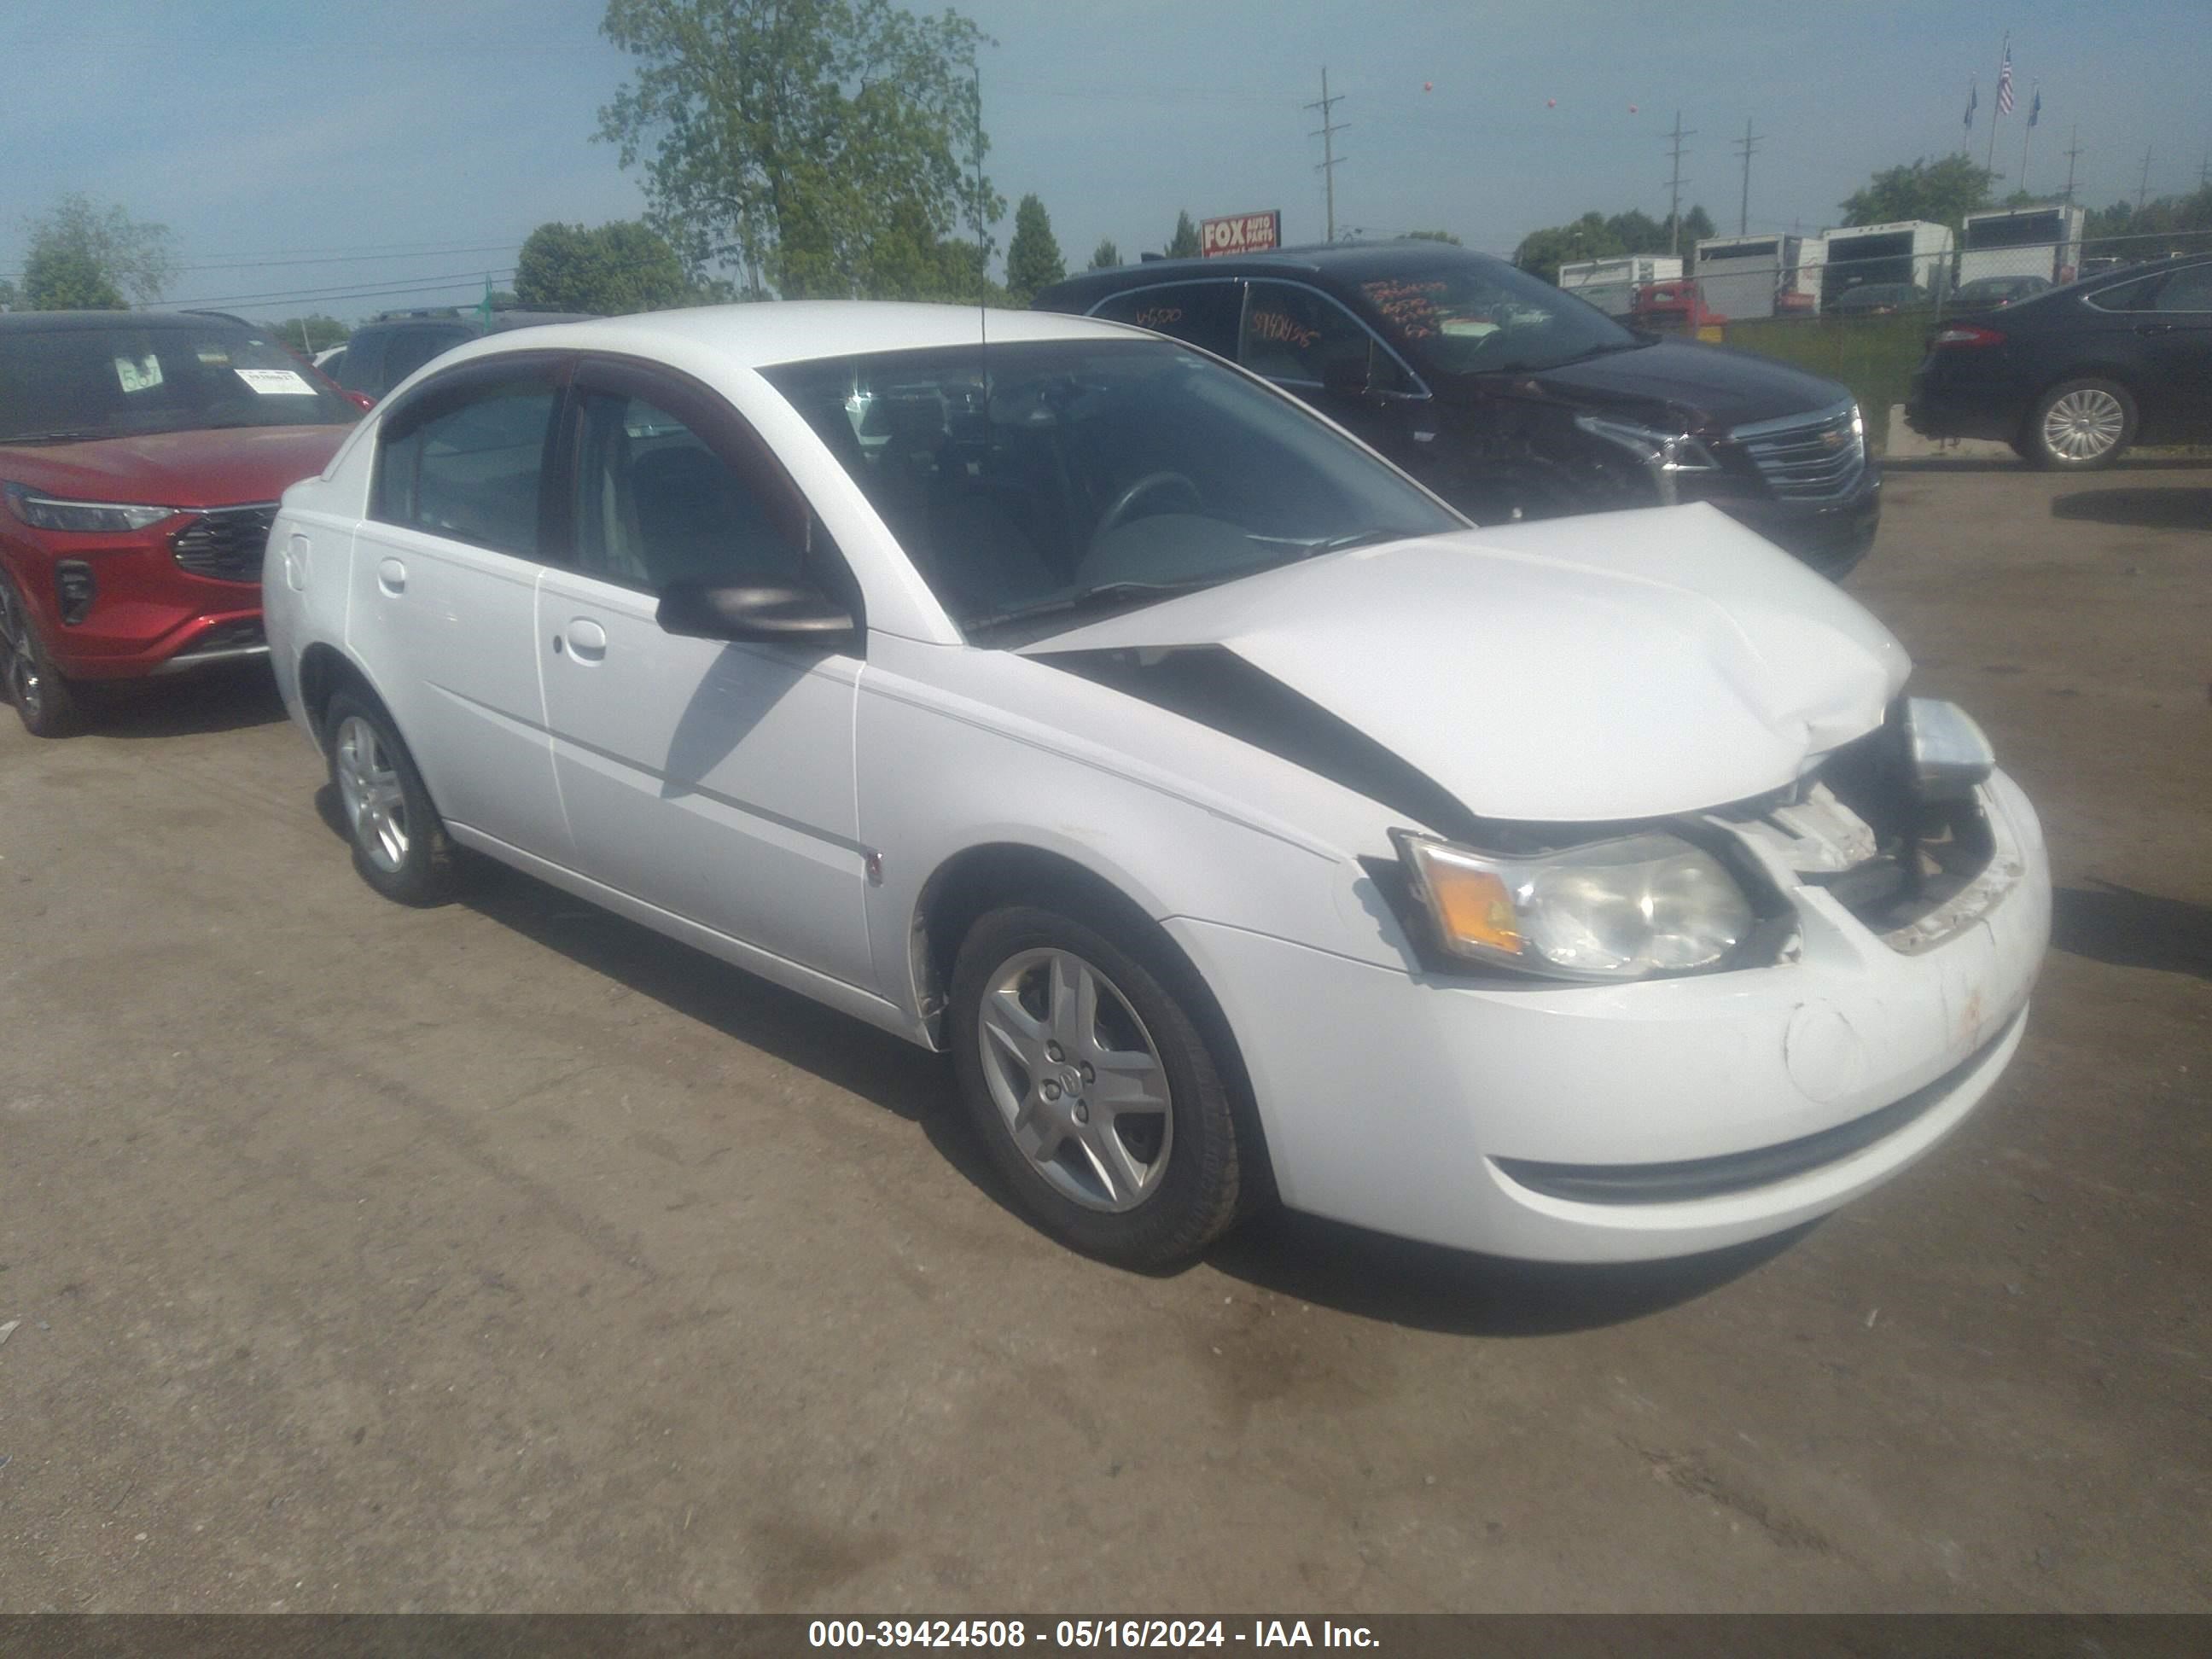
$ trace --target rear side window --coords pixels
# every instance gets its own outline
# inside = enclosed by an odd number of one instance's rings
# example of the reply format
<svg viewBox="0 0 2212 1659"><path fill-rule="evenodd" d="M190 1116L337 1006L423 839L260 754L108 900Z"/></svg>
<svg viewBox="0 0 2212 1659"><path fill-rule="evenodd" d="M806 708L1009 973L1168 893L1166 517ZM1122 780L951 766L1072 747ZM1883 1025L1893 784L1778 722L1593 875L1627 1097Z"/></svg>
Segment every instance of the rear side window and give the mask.
<svg viewBox="0 0 2212 1659"><path fill-rule="evenodd" d="M539 499L548 442L557 398L549 374L535 370L523 378L474 386L460 402L443 398L389 422L380 444L372 514L379 520L504 552L534 557L538 554Z"/></svg>
<svg viewBox="0 0 2212 1659"><path fill-rule="evenodd" d="M2156 295L2155 309L2161 312L2212 313L2212 264L2178 270L2168 276Z"/></svg>
<svg viewBox="0 0 2212 1659"><path fill-rule="evenodd" d="M429 361L473 337L471 331L460 325L404 327L393 330L386 339L380 386L367 390L389 390Z"/></svg>
<svg viewBox="0 0 2212 1659"><path fill-rule="evenodd" d="M1116 295L1093 307L1091 315L1152 330L1180 339L1224 358L1235 359L1244 284L1232 280L1217 280L1149 288Z"/></svg>

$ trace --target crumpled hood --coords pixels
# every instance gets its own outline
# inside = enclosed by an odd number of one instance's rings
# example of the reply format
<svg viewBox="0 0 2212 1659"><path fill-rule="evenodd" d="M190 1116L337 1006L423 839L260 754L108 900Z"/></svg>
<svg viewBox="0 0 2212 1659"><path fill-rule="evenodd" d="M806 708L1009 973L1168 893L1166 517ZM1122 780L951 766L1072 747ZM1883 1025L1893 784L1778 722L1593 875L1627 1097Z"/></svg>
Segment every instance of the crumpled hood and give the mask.
<svg viewBox="0 0 2212 1659"><path fill-rule="evenodd" d="M1911 667L1902 645L1864 609L1804 566L1709 506L1698 504L1468 531L1325 556L1071 629L1022 647L1025 654L1219 645L1361 730L1484 817L1598 822L1704 810L1786 786L1820 755L1878 726Z"/></svg>

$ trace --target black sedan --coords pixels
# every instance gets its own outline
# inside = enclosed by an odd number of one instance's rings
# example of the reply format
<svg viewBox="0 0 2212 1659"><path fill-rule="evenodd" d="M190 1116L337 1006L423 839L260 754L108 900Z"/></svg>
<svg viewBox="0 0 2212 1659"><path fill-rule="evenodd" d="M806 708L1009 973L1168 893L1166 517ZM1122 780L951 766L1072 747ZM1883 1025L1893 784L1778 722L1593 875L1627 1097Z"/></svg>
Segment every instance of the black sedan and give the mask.
<svg viewBox="0 0 2212 1659"><path fill-rule="evenodd" d="M1913 283L1869 283L1846 290L1829 308L1832 313L1841 315L1878 315L1929 307L1932 300L1929 291Z"/></svg>
<svg viewBox="0 0 2212 1659"><path fill-rule="evenodd" d="M1927 355L1913 376L1907 422L1923 435L1990 439L2008 442L2031 465L2081 471L2108 465L2134 443L2172 443L2212 439L2212 255L2197 254L2090 278L1994 311L1954 318L1931 336Z"/></svg>
<svg viewBox="0 0 2212 1659"><path fill-rule="evenodd" d="M1826 574L1840 577L1863 557L1875 538L1880 508L1880 467L1867 450L1860 413L1846 387L1762 356L1633 331L1591 306L1503 261L1430 240L1291 248L1261 255L1152 262L1077 276L1040 293L1036 308L1093 315L1167 333L1241 364L1322 410L1480 523L1700 499L1739 519Z"/></svg>

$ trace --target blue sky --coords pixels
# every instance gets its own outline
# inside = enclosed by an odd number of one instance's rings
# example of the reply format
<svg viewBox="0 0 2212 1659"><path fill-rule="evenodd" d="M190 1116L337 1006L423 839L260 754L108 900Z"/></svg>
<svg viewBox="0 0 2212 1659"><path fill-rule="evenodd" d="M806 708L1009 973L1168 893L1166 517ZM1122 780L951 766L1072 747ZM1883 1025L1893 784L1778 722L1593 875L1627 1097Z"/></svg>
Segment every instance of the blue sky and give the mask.
<svg viewBox="0 0 2212 1659"><path fill-rule="evenodd" d="M2096 205L2134 194L2148 145L2152 195L2192 188L2212 143L2212 6L2204 0L2114 0L2114 3L1682 3L1669 7L1561 0L1511 6L1446 0L973 0L960 7L1000 42L982 61L992 179L1010 202L1036 191L1073 264L1109 235L1127 258L1166 240L1179 207L1200 216L1280 207L1291 240L1319 239L1324 217L1312 101L1323 64L1342 101L1337 224L1375 234L1439 227L1502 253L1529 230L1592 209L1666 211L1666 131L1678 106L1689 128L1686 196L1734 229L1741 174L1730 145L1749 117L1765 137L1752 167L1752 228L1822 228L1874 169L1957 148L1969 75L1981 82L1973 153L1985 151L2002 37L2011 30L2019 106L1998 131L1997 168L2016 176L2029 87L2044 83L2028 183L2054 191L2063 180L2069 129L2080 125L2077 194ZM9 0L0 18L10 90L0 113L10 188L0 195L0 273L21 266L23 216L72 188L176 230L187 269L167 298L269 317L320 309L349 319L389 307L471 301L541 221L599 222L641 211L641 185L591 134L629 63L598 35L601 0L398 0L372 8L252 0Z"/></svg>

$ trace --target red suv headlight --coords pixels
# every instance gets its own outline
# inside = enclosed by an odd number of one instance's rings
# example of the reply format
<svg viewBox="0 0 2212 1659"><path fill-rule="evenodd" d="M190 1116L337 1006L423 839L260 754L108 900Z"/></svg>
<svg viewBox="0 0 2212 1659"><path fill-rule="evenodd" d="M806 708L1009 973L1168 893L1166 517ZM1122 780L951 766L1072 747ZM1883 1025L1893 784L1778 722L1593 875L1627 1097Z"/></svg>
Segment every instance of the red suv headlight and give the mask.
<svg viewBox="0 0 2212 1659"><path fill-rule="evenodd" d="M171 506L90 501L37 494L20 485L9 485L5 492L8 505L18 519L36 528L67 533L116 535L137 532L175 515L181 510Z"/></svg>

